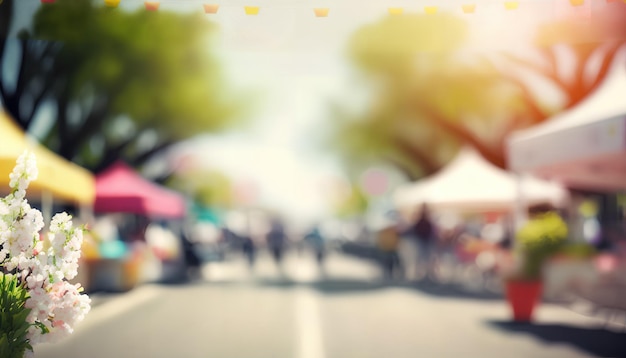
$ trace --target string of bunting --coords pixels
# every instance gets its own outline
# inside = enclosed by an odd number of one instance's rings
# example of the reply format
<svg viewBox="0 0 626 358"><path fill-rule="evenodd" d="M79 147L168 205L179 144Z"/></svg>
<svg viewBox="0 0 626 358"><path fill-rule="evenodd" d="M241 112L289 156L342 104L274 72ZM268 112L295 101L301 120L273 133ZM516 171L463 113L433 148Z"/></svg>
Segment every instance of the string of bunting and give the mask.
<svg viewBox="0 0 626 358"><path fill-rule="evenodd" d="M218 3L202 3L202 9L206 14L213 15L218 13L220 6ZM503 8L507 11L512 11L517 10L520 6L520 0L502 0ZM470 1L460 5L461 11L465 14L474 14L477 10L477 4ZM143 2L146 11L158 11L162 1L157 0L147 0ZM313 12L316 17L327 17L330 12L330 8L326 7L314 7ZM260 11L260 6L243 6L246 15L258 15ZM581 7L594 0L568 0L571 7ZM433 5L424 6L423 10L425 14L436 14L439 10L439 6ZM404 7L388 7L387 10L390 15L400 15L404 13ZM103 0L105 6L111 8L117 8L122 0ZM57 0L39 0L45 4L54 4ZM618 2L620 0L602 0L608 3ZM625 5L626 0L621 0Z"/></svg>

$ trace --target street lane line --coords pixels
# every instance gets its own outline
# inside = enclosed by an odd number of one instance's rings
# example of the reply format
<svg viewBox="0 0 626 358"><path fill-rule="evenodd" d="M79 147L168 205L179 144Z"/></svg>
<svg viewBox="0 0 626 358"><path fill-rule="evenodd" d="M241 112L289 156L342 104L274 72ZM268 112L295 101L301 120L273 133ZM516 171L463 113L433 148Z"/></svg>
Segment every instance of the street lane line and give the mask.
<svg viewBox="0 0 626 358"><path fill-rule="evenodd" d="M297 351L296 358L324 358L325 354L320 313L319 303L317 295L309 289L302 288L296 291L295 310L297 337Z"/></svg>
<svg viewBox="0 0 626 358"><path fill-rule="evenodd" d="M94 307L86 316L84 320L76 325L75 330L71 335L60 342L52 343L44 343L36 345L34 348L35 355L40 354L44 354L48 351L58 349L63 350L62 346L70 344L70 342L80 339L82 334L87 334L90 328L95 327L124 313L156 297L159 292L158 287L148 284L134 288L130 291Z"/></svg>
<svg viewBox="0 0 626 358"><path fill-rule="evenodd" d="M75 333L79 333L87 330L92 327L100 324L107 320L114 318L156 297L159 291L158 287L150 284L146 284L132 289L132 291L123 294L99 305L95 307L86 315L85 320L77 325Z"/></svg>

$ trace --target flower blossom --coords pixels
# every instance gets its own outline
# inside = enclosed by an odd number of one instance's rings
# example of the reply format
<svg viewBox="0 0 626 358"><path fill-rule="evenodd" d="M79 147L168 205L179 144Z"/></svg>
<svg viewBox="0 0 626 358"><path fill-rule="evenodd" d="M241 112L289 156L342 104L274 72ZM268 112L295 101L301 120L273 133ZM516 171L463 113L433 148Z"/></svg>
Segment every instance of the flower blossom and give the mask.
<svg viewBox="0 0 626 358"><path fill-rule="evenodd" d="M83 238L83 229L73 227L72 216L65 213L56 214L51 221L48 234L41 236L40 231L45 227L42 213L29 205L26 199L26 191L31 181L37 179L38 173L34 153L26 152L18 158L15 168L10 175L10 194L0 200L0 272L13 272L12 278L18 278L19 285L29 293L23 307L31 310L27 318L30 325L26 339L31 346L40 343L53 341L72 333L74 325L83 320L90 309L90 297L81 293L82 289L80 285L67 282L77 276ZM27 349L24 356L32 356L32 350Z"/></svg>

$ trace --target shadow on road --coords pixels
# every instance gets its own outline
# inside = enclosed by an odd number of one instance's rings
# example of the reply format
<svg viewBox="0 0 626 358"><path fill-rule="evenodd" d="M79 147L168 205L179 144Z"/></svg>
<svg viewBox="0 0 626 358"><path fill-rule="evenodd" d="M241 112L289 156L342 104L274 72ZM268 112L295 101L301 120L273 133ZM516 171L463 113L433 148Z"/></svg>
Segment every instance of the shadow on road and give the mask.
<svg viewBox="0 0 626 358"><path fill-rule="evenodd" d="M254 284L264 287L289 288L298 287L310 287L324 294L340 294L365 292L377 290L392 289L402 289L415 291L432 296L440 297L466 299L483 300L503 300L503 295L484 291L470 291L456 285L439 283L427 280L417 281L393 281L332 278L321 279L310 282L300 282L286 278L266 278L254 280Z"/></svg>
<svg viewBox="0 0 626 358"><path fill-rule="evenodd" d="M599 328L578 327L569 325L553 324L544 324L522 323L511 321L488 321L487 324L500 330L513 334L526 334L547 344L553 344L558 343L573 346L594 356L601 357L626 357L626 333L621 333Z"/></svg>

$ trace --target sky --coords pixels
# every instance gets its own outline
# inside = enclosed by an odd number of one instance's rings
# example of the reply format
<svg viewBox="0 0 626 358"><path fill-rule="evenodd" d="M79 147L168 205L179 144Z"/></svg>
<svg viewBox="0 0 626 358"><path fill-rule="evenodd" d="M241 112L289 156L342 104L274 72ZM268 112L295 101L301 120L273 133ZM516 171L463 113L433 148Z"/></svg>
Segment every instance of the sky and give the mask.
<svg viewBox="0 0 626 358"><path fill-rule="evenodd" d="M453 11L469 20L473 32L470 42L475 50L518 49L528 42L531 34L527 29L544 19L562 14L563 1L525 0L517 11L504 10L503 1L487 0L476 0L477 10L475 14L465 16L460 9L461 0L358 0L232 0L221 4L217 14L206 14L207 20L219 24L218 52L233 88L251 89L260 93L260 106L249 127L231 133L199 137L178 147L173 155L195 154L204 165L221 170L243 182L254 182L258 192L256 200L294 215L310 217L325 215L329 204L320 188L320 182L329 177L339 178L343 174L336 160L314 146L313 139L329 123L325 112L330 99L356 105L363 104L364 98L352 80L345 54L346 43L357 28L387 17L387 6L404 7L406 12L423 12L424 6L438 5L441 11ZM182 0L161 1L160 11L201 11L204 1ZM41 4L38 0L19 0L25 10L18 14L19 23L28 22L28 13ZM131 10L143 7L143 0L121 0L120 7ZM313 7L330 7L329 17L314 17ZM246 16L243 5L260 5L258 16Z"/></svg>
<svg viewBox="0 0 626 358"><path fill-rule="evenodd" d="M321 153L315 141L329 123L326 115L327 105L331 99L341 98L342 102L359 101L359 91L352 88L344 50L349 35L359 26L359 22L314 17L312 8L276 5L272 7L262 7L258 16L245 16L242 7L222 7L216 16L206 16L219 25L219 52L231 84L236 87L260 92L260 106L249 127L228 135L205 136L184 145L186 149L199 153L206 166L220 169L236 178L237 182L254 183L258 193L256 201L296 218L318 218L329 214L332 205L325 183L331 180L346 180L336 158Z"/></svg>
<svg viewBox="0 0 626 358"><path fill-rule="evenodd" d="M343 0L332 2L289 2L270 0L262 2L258 16L246 16L239 1L219 8L218 13L206 17L220 26L219 39L220 52L231 82L243 88L256 88L262 90L263 108L254 119L254 125L237 135L205 137L186 147L198 152L207 165L220 168L246 182L255 181L259 189L258 201L296 216L313 218L328 214L329 202L319 185L328 177L343 178L341 168L333 158L322 154L310 145L311 136L330 123L324 114L330 99L338 99L356 106L362 105L365 97L355 86L345 52L348 39L361 26L381 20L387 15L386 5L380 1L359 1ZM483 1L486 11L472 20L475 27L471 41L477 49L485 50L516 47L531 36L524 28L524 23L536 21L529 11L507 14L504 10L490 6L492 2ZM313 6L329 6L329 17L317 18L313 12ZM497 31L514 17L518 27L504 33ZM395 6L418 9L415 2L397 1Z"/></svg>

